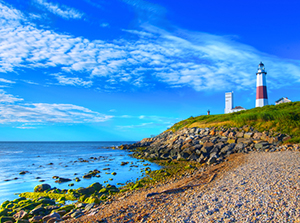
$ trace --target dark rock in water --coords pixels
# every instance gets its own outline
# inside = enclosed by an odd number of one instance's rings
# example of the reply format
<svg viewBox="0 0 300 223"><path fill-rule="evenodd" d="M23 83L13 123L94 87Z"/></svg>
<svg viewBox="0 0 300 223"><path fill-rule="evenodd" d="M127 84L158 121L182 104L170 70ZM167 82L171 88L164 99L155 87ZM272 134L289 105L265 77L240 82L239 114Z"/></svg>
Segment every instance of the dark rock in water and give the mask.
<svg viewBox="0 0 300 223"><path fill-rule="evenodd" d="M60 177L54 182L57 183L62 183L72 181L72 180L68 178L64 178Z"/></svg>
<svg viewBox="0 0 300 223"><path fill-rule="evenodd" d="M94 187L88 187L86 188L78 188L77 191L79 194L85 195L89 195L95 192L96 191Z"/></svg>
<svg viewBox="0 0 300 223"><path fill-rule="evenodd" d="M48 184L40 184L42 185L38 185L34 188L34 192L43 192L51 189L51 186Z"/></svg>
<svg viewBox="0 0 300 223"><path fill-rule="evenodd" d="M95 176L99 173L100 173L100 171L96 169L92 171L88 171L90 172L86 174L82 177L85 179L89 179ZM111 168L105 168L102 170L106 169L107 170Z"/></svg>

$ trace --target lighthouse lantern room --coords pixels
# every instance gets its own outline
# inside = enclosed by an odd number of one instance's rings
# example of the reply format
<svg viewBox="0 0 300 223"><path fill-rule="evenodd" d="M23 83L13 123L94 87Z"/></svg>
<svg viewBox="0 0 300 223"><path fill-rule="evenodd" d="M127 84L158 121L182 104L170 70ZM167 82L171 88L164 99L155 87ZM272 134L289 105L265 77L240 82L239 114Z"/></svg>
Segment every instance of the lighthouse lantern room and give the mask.
<svg viewBox="0 0 300 223"><path fill-rule="evenodd" d="M256 74L257 75L257 79L256 86L257 86L256 93L256 107L262 107L266 105L268 105L267 89L266 84L266 77L267 71L266 73L264 65L261 61L258 67L258 70Z"/></svg>

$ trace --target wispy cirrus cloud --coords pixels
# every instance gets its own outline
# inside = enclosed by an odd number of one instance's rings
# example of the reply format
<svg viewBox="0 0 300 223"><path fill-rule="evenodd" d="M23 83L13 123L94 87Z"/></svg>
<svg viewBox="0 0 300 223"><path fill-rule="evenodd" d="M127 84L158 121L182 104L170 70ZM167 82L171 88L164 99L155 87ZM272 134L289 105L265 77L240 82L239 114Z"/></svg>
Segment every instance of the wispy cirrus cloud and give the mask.
<svg viewBox="0 0 300 223"><path fill-rule="evenodd" d="M13 95L9 94L2 90L0 90L0 124L9 123L23 123L27 124L42 123L91 123L104 122L112 118L114 116L103 114L96 112L84 107L71 104L60 104L38 103L20 103L24 99L15 97Z"/></svg>
<svg viewBox="0 0 300 223"><path fill-rule="evenodd" d="M9 84L13 84L17 82L9 80L2 78L0 78L0 82Z"/></svg>
<svg viewBox="0 0 300 223"><path fill-rule="evenodd" d="M174 123L179 121L180 119L178 118L168 117L152 115L151 116L147 115L133 116L125 115L121 115L123 116L115 116L115 118L121 118L132 119L133 124L134 123L138 123L139 124L128 125L118 126L118 129L125 129L144 128L149 128L162 127L166 128L171 127Z"/></svg>
<svg viewBox="0 0 300 223"><path fill-rule="evenodd" d="M75 9L67 6L56 3L57 4L44 0L34 0L34 3L37 3L39 7L41 7L52 13L65 19L81 19L84 15L84 13L82 13Z"/></svg>
<svg viewBox="0 0 300 223"><path fill-rule="evenodd" d="M22 129L35 129L38 127L26 126L19 126L15 128Z"/></svg>
<svg viewBox="0 0 300 223"><path fill-rule="evenodd" d="M9 103L13 103L18 101L22 101L24 99L20 98L19 98L5 92L4 90L0 89L0 103L5 103L5 104Z"/></svg>
<svg viewBox="0 0 300 223"><path fill-rule="evenodd" d="M94 83L91 81L85 81L81 78L75 77L66 77L62 75L58 74L52 74L58 81L60 85L69 85L78 86L89 87Z"/></svg>
<svg viewBox="0 0 300 223"><path fill-rule="evenodd" d="M122 30L133 35L129 40L121 38L110 42L99 40L91 41L82 37L76 37L47 30L39 29L29 24L25 25L17 22L17 17L21 21L24 16L19 12L0 3L0 7L6 12L0 18L6 22L0 29L0 72L6 72L24 68L35 69L42 69L55 68L59 70L60 75L56 77L58 84L88 87L93 86L91 82L101 82L101 87L94 87L105 90L113 90L129 84L137 88L147 86L151 87L158 83L163 83L172 88L188 86L198 91L222 91L227 89L236 88L251 89L255 84L255 73L257 64L261 61L265 62L268 72L273 74L267 77L270 88L279 88L292 82L300 81L300 68L299 61L286 60L262 53L250 46L231 40L227 37L198 32L191 32L184 30L178 30L172 33L154 26L148 25L141 26L141 30ZM138 1L128 1L128 4L139 6ZM70 74L74 72L80 76L76 77ZM290 73L282 77L282 73Z"/></svg>

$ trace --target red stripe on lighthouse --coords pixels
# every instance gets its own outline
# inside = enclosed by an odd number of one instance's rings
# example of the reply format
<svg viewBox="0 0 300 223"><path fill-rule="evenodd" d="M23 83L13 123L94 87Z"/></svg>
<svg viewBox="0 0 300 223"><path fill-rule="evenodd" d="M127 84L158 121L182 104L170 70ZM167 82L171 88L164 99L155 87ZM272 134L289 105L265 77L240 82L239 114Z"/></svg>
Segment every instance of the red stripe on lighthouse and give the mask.
<svg viewBox="0 0 300 223"><path fill-rule="evenodd" d="M257 89L256 95L256 99L265 99L269 98L267 96L267 90L266 86L258 86Z"/></svg>

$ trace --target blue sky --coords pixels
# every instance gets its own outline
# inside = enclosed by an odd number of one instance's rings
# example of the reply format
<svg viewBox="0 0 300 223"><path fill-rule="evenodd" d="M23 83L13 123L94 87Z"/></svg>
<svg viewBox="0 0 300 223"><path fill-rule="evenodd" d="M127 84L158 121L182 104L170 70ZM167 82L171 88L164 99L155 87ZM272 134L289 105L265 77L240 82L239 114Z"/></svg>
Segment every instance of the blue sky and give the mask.
<svg viewBox="0 0 300 223"><path fill-rule="evenodd" d="M300 18L298 1L227 1L215 0L209 1L193 0L187 1L147 0L78 0L74 1L60 0L0 0L0 141L94 141L137 140L158 134L180 120L193 116L204 115L208 109L214 114L224 113L224 104L225 92L234 91L234 105L239 105L249 109L255 107L256 70L260 61L264 62L267 72L267 86L270 105L282 96L287 97L294 101L300 101L300 33L299 28Z"/></svg>

